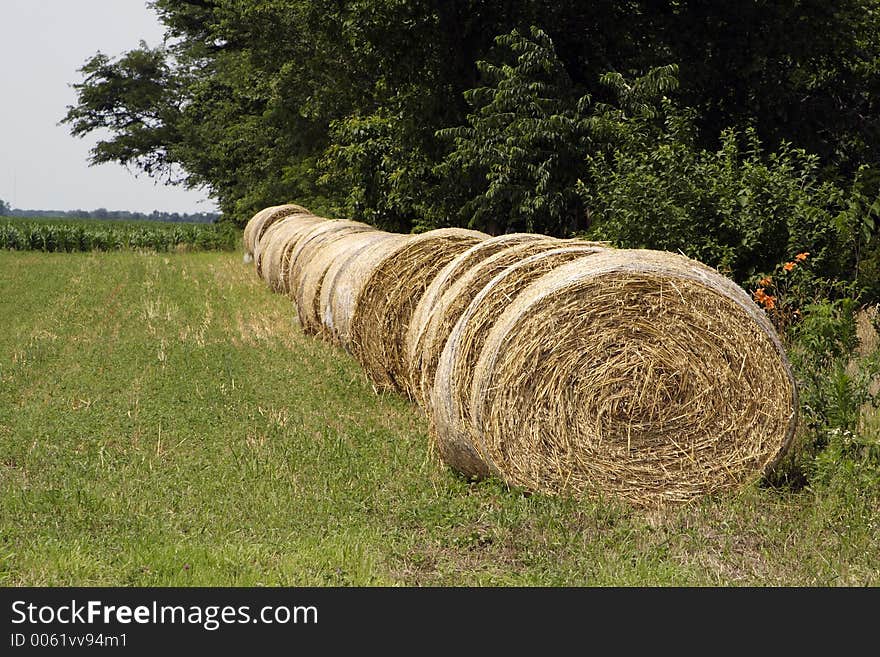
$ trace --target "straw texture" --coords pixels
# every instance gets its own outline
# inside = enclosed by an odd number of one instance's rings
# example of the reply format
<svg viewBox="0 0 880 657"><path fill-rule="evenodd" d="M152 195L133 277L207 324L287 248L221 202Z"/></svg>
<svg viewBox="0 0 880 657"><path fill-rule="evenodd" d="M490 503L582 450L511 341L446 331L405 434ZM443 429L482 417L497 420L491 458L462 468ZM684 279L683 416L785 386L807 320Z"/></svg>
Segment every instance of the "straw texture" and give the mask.
<svg viewBox="0 0 880 657"><path fill-rule="evenodd" d="M313 258L320 253L324 247L340 237L345 235L376 230L364 223L346 220L329 220L322 223L314 225L303 234L294 248L290 251L288 259L284 263L286 267L282 272L282 289L289 294L296 300L295 296L299 291L306 268Z"/></svg>
<svg viewBox="0 0 880 657"><path fill-rule="evenodd" d="M489 238L477 243L455 257L433 278L415 308L409 325L404 343L408 381L405 391L414 399L420 402L419 392L422 366L420 355L423 345L424 333L431 319L436 315L438 303L447 290L472 268L502 250L521 244L549 240L546 236L530 233L513 233Z"/></svg>
<svg viewBox="0 0 880 657"><path fill-rule="evenodd" d="M482 286L459 317L446 340L437 363L434 380L427 406L432 441L442 460L466 476L477 478L488 476L491 471L476 446L476 429L471 422L469 397L473 375L473 368L482 350L486 337L497 319L516 297L536 279L564 264L603 251L600 247L590 244L573 244L548 250L523 258L503 269Z"/></svg>
<svg viewBox="0 0 880 657"><path fill-rule="evenodd" d="M246 254L254 255L258 243L264 233L273 223L293 214L312 215L309 211L301 206L293 204L285 204L265 208L256 213L246 224L243 234L243 244Z"/></svg>
<svg viewBox="0 0 880 657"><path fill-rule="evenodd" d="M300 283L295 291L291 290L290 295L295 304L303 331L309 334L321 333L322 317L320 302L322 289L328 273L334 263L346 261L349 254L379 238L392 235L382 231L370 230L353 232L349 229L342 229L324 234L325 239L314 245L314 253L303 265Z"/></svg>
<svg viewBox="0 0 880 657"><path fill-rule="evenodd" d="M772 325L743 290L712 269L679 255L654 251L608 250L561 266L532 283L513 300L488 333L474 369L469 401L475 447L489 469L511 484L542 492L617 496L642 507L679 503L755 480L781 459L791 441L796 425L797 394L793 375Z"/></svg>
<svg viewBox="0 0 880 657"><path fill-rule="evenodd" d="M295 249L303 237L316 226L326 224L328 220L308 215L293 215L284 218L274 224L266 231L258 244L255 258L257 274L262 277L274 292L283 292L285 284L285 256Z"/></svg>
<svg viewBox="0 0 880 657"><path fill-rule="evenodd" d="M402 246L415 237L410 235L393 234L391 237L373 242L351 255L340 269L334 275L330 283L328 306L329 318L324 323L331 325L335 341L349 352L353 352L351 327L356 301L370 280L370 275L385 258L399 250Z"/></svg>
<svg viewBox="0 0 880 657"><path fill-rule="evenodd" d="M352 350L376 388L382 390L406 390L408 379L404 348L406 333L415 307L437 273L455 257L478 242L488 238L486 234L465 229L450 228L430 231L412 237L382 259L364 276L365 282L355 302L351 323L351 344Z"/></svg>

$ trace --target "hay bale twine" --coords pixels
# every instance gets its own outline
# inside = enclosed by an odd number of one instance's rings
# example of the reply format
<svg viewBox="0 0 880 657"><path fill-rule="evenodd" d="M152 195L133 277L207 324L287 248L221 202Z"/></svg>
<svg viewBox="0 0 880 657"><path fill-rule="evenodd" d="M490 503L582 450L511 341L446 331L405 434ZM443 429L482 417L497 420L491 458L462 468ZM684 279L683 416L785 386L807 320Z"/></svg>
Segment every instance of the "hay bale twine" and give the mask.
<svg viewBox="0 0 880 657"><path fill-rule="evenodd" d="M791 442L797 422L797 389L785 352L770 322L745 291L711 268L676 254L641 250L609 250L560 266L521 291L489 331L474 370L469 404L479 449L489 467L510 484L548 493L570 492L593 496L614 495L641 507L678 503L754 481L780 460Z"/></svg>
<svg viewBox="0 0 880 657"><path fill-rule="evenodd" d="M377 389L406 391L407 373L404 348L404 341L413 312L421 297L436 275L456 256L489 236L480 232L457 228L444 228L430 231L414 236L384 257L367 275L367 280L355 301L351 324L351 350Z"/></svg>
<svg viewBox="0 0 880 657"><path fill-rule="evenodd" d="M272 225L264 234L257 246L255 257L257 274L262 277L273 291L280 291L282 284L283 263L284 254L297 245L301 237L313 227L331 221L310 215L296 215L286 217Z"/></svg>
<svg viewBox="0 0 880 657"><path fill-rule="evenodd" d="M444 343L437 362L434 379L425 407L429 420L432 443L443 461L466 476L480 478L490 475L491 471L478 449L470 414L470 394L474 368L488 334L497 319L516 297L535 280L562 265L601 252L602 248L592 243L573 242L518 259L504 268L502 253L496 254L499 270L488 260L484 266L485 273L493 276L486 283L478 273L466 294L471 300L460 314Z"/></svg>
<svg viewBox="0 0 880 657"><path fill-rule="evenodd" d="M326 238L314 245L314 252L303 265L299 284L296 290L291 290L290 294L295 303L302 329L309 334L319 333L322 325L320 303L320 295L325 277L331 266L338 260L345 260L351 251L379 237L391 235L383 231L371 230L353 232L349 229L324 234Z"/></svg>
<svg viewBox="0 0 880 657"><path fill-rule="evenodd" d="M310 227L302 236L295 248L291 250L282 273L282 281L283 291L294 296L298 291L308 263L319 253L325 245L344 235L370 231L375 231L376 229L364 223L346 220L333 220Z"/></svg>
<svg viewBox="0 0 880 657"><path fill-rule="evenodd" d="M417 401L421 401L418 392L421 370L421 360L419 356L426 327L435 312L436 306L443 295L463 275L476 265L500 251L519 244L552 239L544 235L529 233L514 233L489 238L477 243L455 257L435 276L420 299L413 312L405 338L404 344L407 373L406 392Z"/></svg>
<svg viewBox="0 0 880 657"><path fill-rule="evenodd" d="M256 213L246 224L243 235L243 245L246 253L253 256L258 242L267 229L274 223L288 216L297 214L302 215L312 215L307 209L301 206L293 204L285 204L265 208Z"/></svg>
<svg viewBox="0 0 880 657"><path fill-rule="evenodd" d="M360 233L367 243L349 252L347 257L339 258L328 271L322 285L321 298L323 334L333 342L351 352L351 340L350 329L355 300L368 279L368 275L385 256L413 237L409 235L386 233L375 235L371 233Z"/></svg>

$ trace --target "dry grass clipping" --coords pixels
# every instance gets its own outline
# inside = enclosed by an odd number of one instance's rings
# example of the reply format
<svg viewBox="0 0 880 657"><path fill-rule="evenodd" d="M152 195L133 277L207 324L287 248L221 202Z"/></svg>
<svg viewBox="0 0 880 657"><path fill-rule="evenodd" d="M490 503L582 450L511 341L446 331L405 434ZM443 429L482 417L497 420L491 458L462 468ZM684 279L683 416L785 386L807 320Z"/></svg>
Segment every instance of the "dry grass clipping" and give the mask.
<svg viewBox="0 0 880 657"><path fill-rule="evenodd" d="M501 267L487 283L479 279L474 281L469 296L471 301L460 315L445 341L437 363L434 381L425 407L429 419L432 442L443 461L466 476L480 478L490 475L490 469L476 448L475 428L471 424L469 399L474 366L481 352L487 335L500 315L520 293L534 281L563 264L601 252L601 248L588 243L572 243L524 257L506 267ZM497 269L487 262L487 267ZM492 258L501 258L500 253Z"/></svg>
<svg viewBox="0 0 880 657"><path fill-rule="evenodd" d="M295 303L302 329L306 334L315 334L320 332L322 326L320 300L322 286L330 267L339 260L347 260L350 253L365 244L369 244L378 237L391 235L383 231L371 230L362 231L338 230L339 231L324 234L325 239L314 245L314 252L303 265L300 282L296 290L291 290L290 294Z"/></svg>
<svg viewBox="0 0 880 657"><path fill-rule="evenodd" d="M330 221L325 219L308 215L297 215L287 217L277 222L266 231L259 243L255 256L257 273L264 279L272 290L278 292L283 291L285 255L297 246L301 238L317 225L321 225Z"/></svg>
<svg viewBox="0 0 880 657"><path fill-rule="evenodd" d="M397 249L400 245L412 237L410 235L378 232L358 234L365 242L359 246L354 247L344 256L337 258L326 274L321 287L321 297L320 301L322 326L321 333L324 338L350 351L350 324L356 298L367 279L367 275L386 254Z"/></svg>
<svg viewBox="0 0 880 657"><path fill-rule="evenodd" d="M436 307L442 296L464 275L472 268L502 250L524 243L544 241L551 239L543 235L531 233L514 233L489 238L477 243L451 260L432 280L416 306L409 324L404 344L408 382L407 390L414 399L420 402L419 389L422 368L420 355L425 329L436 312Z"/></svg>
<svg viewBox="0 0 880 657"><path fill-rule="evenodd" d="M488 238L487 234L464 229L449 228L429 231L415 236L391 252L366 273L364 285L355 302L351 325L351 350L377 389L406 391L408 381L404 342L413 312L421 297L434 278L452 259L478 242Z"/></svg>
<svg viewBox="0 0 880 657"><path fill-rule="evenodd" d="M607 250L559 267L522 290L493 325L473 369L470 409L479 454L492 471L510 484L541 492L597 496L613 495L639 506L654 507L681 502L755 481L785 455L798 420L796 386L781 343L765 315L740 287L708 267L673 253L638 250Z"/></svg>

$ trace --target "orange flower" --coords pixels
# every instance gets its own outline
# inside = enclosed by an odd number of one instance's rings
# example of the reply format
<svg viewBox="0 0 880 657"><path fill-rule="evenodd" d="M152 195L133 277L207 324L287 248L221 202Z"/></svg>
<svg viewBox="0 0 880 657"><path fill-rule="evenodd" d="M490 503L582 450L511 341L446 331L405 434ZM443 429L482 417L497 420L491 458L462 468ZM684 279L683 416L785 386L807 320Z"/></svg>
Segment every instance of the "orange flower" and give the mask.
<svg viewBox="0 0 880 657"><path fill-rule="evenodd" d="M762 286L763 287L767 287L771 285L772 285L772 278L768 276L759 280L758 284Z"/></svg>
<svg viewBox="0 0 880 657"><path fill-rule="evenodd" d="M801 262L805 261L810 254L808 253L810 252L804 252L796 255L795 258L797 261Z"/></svg>
<svg viewBox="0 0 880 657"><path fill-rule="evenodd" d="M765 294L764 288L759 288L753 292L753 296L757 302L763 305L766 309L770 310L775 308L776 297L769 295Z"/></svg>
<svg viewBox="0 0 880 657"><path fill-rule="evenodd" d="M794 262L788 262L783 265L783 269L788 272L792 271L796 265L796 263Z"/></svg>

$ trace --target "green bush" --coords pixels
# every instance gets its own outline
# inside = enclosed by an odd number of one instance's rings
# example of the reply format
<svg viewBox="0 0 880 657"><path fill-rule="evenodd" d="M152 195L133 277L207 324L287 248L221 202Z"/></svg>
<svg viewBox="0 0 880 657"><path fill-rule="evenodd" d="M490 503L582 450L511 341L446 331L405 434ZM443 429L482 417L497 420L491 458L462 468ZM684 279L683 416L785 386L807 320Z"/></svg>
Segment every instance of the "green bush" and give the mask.
<svg viewBox="0 0 880 657"><path fill-rule="evenodd" d="M381 111L367 116L354 115L332 122L330 128L331 142L318 164L322 173L317 183L324 189L342 199L334 214L350 217L390 231L408 232L415 221L423 200L427 166L420 158L419 151L400 140L411 132L399 125L400 117L387 111Z"/></svg>
<svg viewBox="0 0 880 657"><path fill-rule="evenodd" d="M587 152L591 147L591 124L587 113L589 98L578 99L571 81L557 56L552 40L540 29L532 27L529 36L516 30L495 39L497 45L509 54L507 60L497 65L483 60L476 63L487 85L466 92L465 97L471 108L466 125L439 131L437 135L451 143L453 149L433 171L439 180L438 206L433 209L434 226L444 220L493 233L522 231L564 235L582 227L582 203L575 187Z"/></svg>
<svg viewBox="0 0 880 657"><path fill-rule="evenodd" d="M880 483L880 426L866 426L865 419L873 416L880 404L880 392L875 388L880 369L880 348L867 355L860 355L856 316L859 306L853 299L847 297L810 304L802 309L799 320L788 328L786 335L790 360L794 369L799 389L803 443L800 458L809 480L816 483L827 482L845 470L851 475Z"/></svg>
<svg viewBox="0 0 880 657"><path fill-rule="evenodd" d="M852 277L855 264L852 257L853 232L834 220L844 207L844 193L832 183L818 180L818 159L784 143L773 153L766 153L753 129L740 133L730 129L721 134L721 146L716 152L697 148L693 114L664 99L659 105L660 120L650 116L612 115L616 134L613 147L590 157L587 172L580 189L593 218L589 236L632 248L640 247L680 252L715 267L743 283L799 252L809 252L816 267L827 278Z"/></svg>

